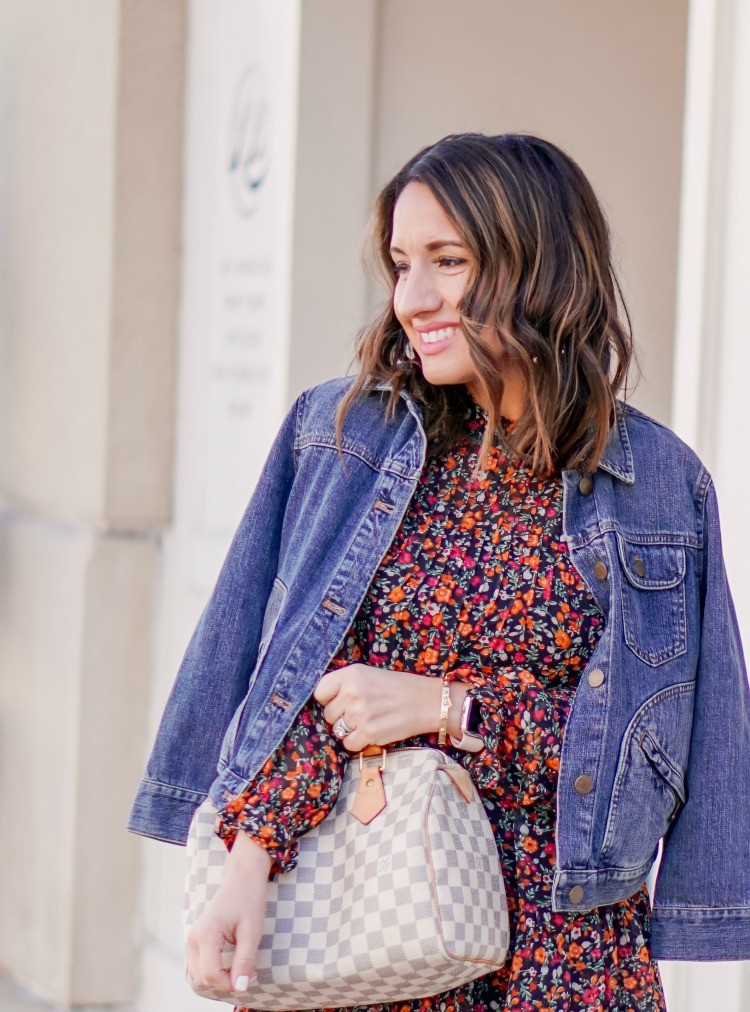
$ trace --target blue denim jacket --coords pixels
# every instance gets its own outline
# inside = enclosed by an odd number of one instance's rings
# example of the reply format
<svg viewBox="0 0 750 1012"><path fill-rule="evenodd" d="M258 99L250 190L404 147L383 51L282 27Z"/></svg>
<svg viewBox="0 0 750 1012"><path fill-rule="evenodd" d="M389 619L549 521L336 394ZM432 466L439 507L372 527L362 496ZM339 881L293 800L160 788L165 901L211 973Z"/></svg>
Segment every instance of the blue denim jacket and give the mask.
<svg viewBox="0 0 750 1012"><path fill-rule="evenodd" d="M581 677L563 738L558 786L557 855L552 894L552 910L585 911L631 897L645 879L665 838L654 890L651 943L656 959L750 959L750 695L738 625L724 566L716 494L711 477L694 452L668 428L618 400L618 417L591 485L572 469L563 472L563 529L572 561L606 616L605 629ZM334 411L352 379L327 382L300 394L283 423L178 672L131 815L132 831L183 844L193 812L208 792L218 807L242 791L283 738L340 646L406 510L423 467L427 445L418 406L403 395L395 419L385 420L385 393L374 392L359 400L344 421L343 461L336 449ZM593 780L593 790L579 794L574 784L584 773Z"/></svg>

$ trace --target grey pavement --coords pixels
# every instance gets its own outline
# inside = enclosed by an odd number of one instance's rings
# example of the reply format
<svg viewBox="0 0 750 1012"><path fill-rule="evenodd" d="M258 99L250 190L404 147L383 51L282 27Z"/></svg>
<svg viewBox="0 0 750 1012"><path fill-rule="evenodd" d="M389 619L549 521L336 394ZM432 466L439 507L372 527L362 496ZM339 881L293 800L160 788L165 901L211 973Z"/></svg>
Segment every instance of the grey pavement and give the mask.
<svg viewBox="0 0 750 1012"><path fill-rule="evenodd" d="M32 997L17 985L4 977L0 976L0 1012L58 1012L59 1007Z"/></svg>
<svg viewBox="0 0 750 1012"><path fill-rule="evenodd" d="M0 1012L65 1012L63 1007L35 997L17 984L6 977L0 975ZM99 1005L75 1006L75 1012L135 1012L131 1006Z"/></svg>

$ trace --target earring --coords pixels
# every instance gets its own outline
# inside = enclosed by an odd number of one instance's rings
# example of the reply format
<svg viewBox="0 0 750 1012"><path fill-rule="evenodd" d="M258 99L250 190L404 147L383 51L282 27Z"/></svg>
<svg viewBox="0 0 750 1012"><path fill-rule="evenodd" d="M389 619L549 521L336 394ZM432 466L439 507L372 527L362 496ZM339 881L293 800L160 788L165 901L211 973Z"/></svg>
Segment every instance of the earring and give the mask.
<svg viewBox="0 0 750 1012"><path fill-rule="evenodd" d="M539 363L538 362L538 358L537 356L533 356L532 361L535 364Z"/></svg>
<svg viewBox="0 0 750 1012"><path fill-rule="evenodd" d="M404 357L411 362L415 357L414 349L410 341L405 337Z"/></svg>

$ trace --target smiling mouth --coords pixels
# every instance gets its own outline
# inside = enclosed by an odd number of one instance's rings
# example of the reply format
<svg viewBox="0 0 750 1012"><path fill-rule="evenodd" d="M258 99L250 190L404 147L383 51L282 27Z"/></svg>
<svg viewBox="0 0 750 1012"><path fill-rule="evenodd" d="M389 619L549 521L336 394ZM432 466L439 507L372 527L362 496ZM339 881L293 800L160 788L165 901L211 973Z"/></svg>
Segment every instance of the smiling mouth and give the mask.
<svg viewBox="0 0 750 1012"><path fill-rule="evenodd" d="M437 330L426 332L420 332L420 339L425 344L435 344L456 336L460 333L460 327L448 327Z"/></svg>

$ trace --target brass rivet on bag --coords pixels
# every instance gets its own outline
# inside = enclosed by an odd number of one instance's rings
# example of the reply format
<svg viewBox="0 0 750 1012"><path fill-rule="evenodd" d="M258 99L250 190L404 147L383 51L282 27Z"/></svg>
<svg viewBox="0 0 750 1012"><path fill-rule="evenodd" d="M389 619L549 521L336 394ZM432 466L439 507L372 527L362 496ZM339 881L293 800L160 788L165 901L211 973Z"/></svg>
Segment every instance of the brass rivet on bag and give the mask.
<svg viewBox="0 0 750 1012"><path fill-rule="evenodd" d="M366 781L366 785L367 787L371 787L374 785L375 781L372 777Z"/></svg>

